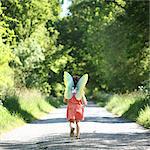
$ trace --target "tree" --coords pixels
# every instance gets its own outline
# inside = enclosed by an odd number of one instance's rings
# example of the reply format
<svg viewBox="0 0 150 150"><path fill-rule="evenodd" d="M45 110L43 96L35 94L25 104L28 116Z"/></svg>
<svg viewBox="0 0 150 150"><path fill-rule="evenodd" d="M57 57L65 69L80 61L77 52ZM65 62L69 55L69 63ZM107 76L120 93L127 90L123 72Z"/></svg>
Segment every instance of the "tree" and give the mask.
<svg viewBox="0 0 150 150"><path fill-rule="evenodd" d="M4 21L0 20L0 99L4 99L5 95L11 90L9 89L13 89L14 83L14 75L13 71L10 67L9 64L11 60L12 60L14 56L10 47L10 44L13 40L14 35L13 31L11 31L8 27L8 26ZM0 15L4 14L3 13L1 6L1 2L0 4Z"/></svg>
<svg viewBox="0 0 150 150"><path fill-rule="evenodd" d="M147 34L148 30L148 1L136 2L138 1L127 1L123 0L111 1L101 1L97 0L93 1L88 0L88 1L77 0L73 2L71 8L70 6L71 15L70 15L63 19L61 24L58 28L60 35L59 41L64 47L64 51L68 50L68 54L72 57L73 61L68 66L66 69L81 74L84 72L88 72L91 77L90 80L91 87L98 87L99 89L103 89L111 91L121 91L132 90L138 87L143 81L148 79L148 60L149 56L148 51L148 38Z"/></svg>

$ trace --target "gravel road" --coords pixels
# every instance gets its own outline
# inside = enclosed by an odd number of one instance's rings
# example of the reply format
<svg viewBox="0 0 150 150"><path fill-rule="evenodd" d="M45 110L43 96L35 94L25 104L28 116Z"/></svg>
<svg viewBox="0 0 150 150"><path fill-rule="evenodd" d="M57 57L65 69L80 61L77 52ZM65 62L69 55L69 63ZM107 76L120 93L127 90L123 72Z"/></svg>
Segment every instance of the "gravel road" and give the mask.
<svg viewBox="0 0 150 150"><path fill-rule="evenodd" d="M66 105L54 111L43 118L13 130L10 132L2 136L0 140L0 149L9 149L26 150L30 149L37 150L65 150L70 149L74 150L79 149L96 150L94 149L107 150L150 150L150 131L143 128L135 123L129 121L123 120L123 119L113 115L105 110L105 108L101 108L97 106L91 102L89 102L88 107L85 108L85 120L80 123L81 129L81 134L80 139L70 138L69 135L69 123L67 122L65 117L66 113Z"/></svg>

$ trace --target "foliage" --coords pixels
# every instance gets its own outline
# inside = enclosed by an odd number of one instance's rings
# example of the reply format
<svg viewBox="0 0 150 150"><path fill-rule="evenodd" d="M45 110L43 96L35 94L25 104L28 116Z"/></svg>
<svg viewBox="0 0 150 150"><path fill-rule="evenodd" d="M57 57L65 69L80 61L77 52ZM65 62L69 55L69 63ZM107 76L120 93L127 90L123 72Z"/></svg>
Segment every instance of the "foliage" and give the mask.
<svg viewBox="0 0 150 150"><path fill-rule="evenodd" d="M2 0L0 4L1 26L1 44L5 52L6 53L1 55L2 59L7 59L8 55L9 58L4 68L12 68L14 72L15 86L17 87L40 88L43 92L55 95L57 92L55 87L62 82L61 78L64 70L67 70L73 74L77 74L81 75L86 72L89 73L90 78L89 87L91 89L95 88L102 89L106 91L116 91L120 92L131 91L138 88L144 81L148 80L149 62L149 57L148 38L147 34L148 28L148 8L147 1L141 1L143 2L120 0L115 1L87 0L88 1L78 0L72 1L72 4L70 8L70 14L62 19L59 19L60 5L57 0L38 0L28 1L10 0L6 1ZM6 58L2 57L5 55Z"/></svg>
<svg viewBox="0 0 150 150"><path fill-rule="evenodd" d="M149 118L150 114L150 106L147 105L147 107L146 105L144 109L140 111L139 117L137 118L137 122L147 128L150 128L150 116Z"/></svg>
<svg viewBox="0 0 150 150"><path fill-rule="evenodd" d="M101 89L109 91L116 91L120 92L131 91L138 88L138 86L142 84L142 82L148 79L149 61L148 35L147 35L149 26L148 24L149 20L148 15L148 1L124 1L126 0L108 1L95 0L93 1L89 0L85 1L81 0L76 0L72 2L70 9L71 13L61 21L61 24L58 24L58 29L60 33L59 42L64 45L64 51L68 51L68 54L74 59L73 62L67 64L66 69L73 73L82 74L87 71L91 77L89 86L92 90L95 87Z"/></svg>
<svg viewBox="0 0 150 150"><path fill-rule="evenodd" d="M16 75L17 73L16 81L16 85L18 85L17 81L18 82L21 84L21 83L27 87L31 87L29 86L35 84L37 79L36 78L36 74L32 74L32 72L38 68L39 68L40 63L45 59L45 57L43 53L44 49L33 39L27 39L27 40L20 42L18 46L14 50L14 52L19 59L17 69L15 71ZM35 83L33 83L34 81Z"/></svg>
<svg viewBox="0 0 150 150"><path fill-rule="evenodd" d="M46 114L52 110L53 108L54 110L54 105L52 105L48 102L52 100L51 99L44 96L38 91L36 90L29 90L25 89L21 91L19 91L13 96L7 96L6 100L1 102L3 103L1 104L0 105L0 129L1 133L7 130L9 130L13 128L23 124L27 122L30 122L36 119L38 119L45 114Z"/></svg>
<svg viewBox="0 0 150 150"><path fill-rule="evenodd" d="M96 90L92 93L94 94L89 98L92 100L97 103L98 106L102 107L106 106L112 96L112 94L108 93L110 94L108 94L103 91L100 92Z"/></svg>
<svg viewBox="0 0 150 150"><path fill-rule="evenodd" d="M107 109L113 113L133 121L135 121L140 124L147 128L150 128L150 121L149 117L150 111L149 106L150 108L150 100L148 99L146 94L142 92L131 92L133 93L117 94L109 95L109 98L104 98L109 94L104 94L103 92L103 95L99 94L101 98L97 99L98 106L99 104L103 104Z"/></svg>
<svg viewBox="0 0 150 150"><path fill-rule="evenodd" d="M1 0L3 11L6 17L5 18L6 22L9 24L10 28L14 30L17 37L17 40L23 39L23 40L29 37L31 37L30 36L40 24L44 23L48 20L56 21L55 20L58 14L60 7L59 9L58 2L55 0L35 0L29 1L25 0L19 1L21 0L10 0L4 1L6 0Z"/></svg>
<svg viewBox="0 0 150 150"><path fill-rule="evenodd" d="M13 58L14 56L11 49L10 44L12 41L13 43L13 35L14 37L13 31L11 31L8 27L8 26L5 22L0 19L0 99L4 99L6 93L12 89L14 84L14 74L12 69L10 68L9 63ZM1 2L0 5L0 16L2 13Z"/></svg>
<svg viewBox="0 0 150 150"><path fill-rule="evenodd" d="M57 0L36 0L30 1L22 0L24 1L16 0L10 0L6 1L2 0L0 4L0 13L1 17L0 28L1 31L0 40L2 46L0 54L1 61L8 60L2 67L2 74L4 74L7 70L7 74L9 74L8 79L1 77L0 83L1 85L4 79L6 83L5 85L9 83L14 82L14 88L20 88L24 87L31 88L33 87L38 88L45 93L50 94L52 89L54 91L52 84L56 82L53 78L49 84L51 73L52 75L54 71L59 77L60 72L64 67L69 58L66 54L62 55L61 51L63 47L59 44L57 44L57 40L59 33L54 27L54 23L58 20L60 11L60 5ZM9 71L13 71L11 77ZM0 95L5 95L4 93Z"/></svg>
<svg viewBox="0 0 150 150"><path fill-rule="evenodd" d="M0 106L0 115L1 113L0 118L0 134L4 133L3 132L11 129L18 126L19 125L20 125L24 124L23 120L16 115L12 115L6 108L1 105Z"/></svg>

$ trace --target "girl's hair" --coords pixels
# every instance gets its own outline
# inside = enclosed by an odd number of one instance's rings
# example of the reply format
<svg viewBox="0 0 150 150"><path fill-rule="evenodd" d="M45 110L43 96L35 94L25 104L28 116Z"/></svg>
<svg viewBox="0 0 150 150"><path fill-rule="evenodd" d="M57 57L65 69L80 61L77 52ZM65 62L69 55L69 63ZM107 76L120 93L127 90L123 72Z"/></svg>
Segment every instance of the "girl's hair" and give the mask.
<svg viewBox="0 0 150 150"><path fill-rule="evenodd" d="M73 75L74 86L76 87L77 84L79 80L79 76L75 75L74 77Z"/></svg>

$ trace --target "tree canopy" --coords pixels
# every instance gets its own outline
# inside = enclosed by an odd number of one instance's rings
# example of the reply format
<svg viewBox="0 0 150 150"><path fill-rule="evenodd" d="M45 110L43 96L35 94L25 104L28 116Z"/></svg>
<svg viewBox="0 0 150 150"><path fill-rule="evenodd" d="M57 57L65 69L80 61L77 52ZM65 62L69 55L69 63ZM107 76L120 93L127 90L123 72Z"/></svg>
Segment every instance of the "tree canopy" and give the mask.
<svg viewBox="0 0 150 150"><path fill-rule="evenodd" d="M89 90L97 89L101 90L122 92L135 90L141 85L148 84L149 76L149 60L150 56L149 49L149 1L112 0L72 0L72 3L70 7L70 13L66 16L62 18L60 16L62 1L54 0L2 0L0 2L0 98L2 98L10 91L12 91L17 88L39 88L42 92L56 96L61 96L63 89L63 82L62 78L64 70L74 74L83 75L84 73L88 73L90 78L88 85Z"/></svg>
<svg viewBox="0 0 150 150"><path fill-rule="evenodd" d="M136 89L141 85L143 81L148 80L149 62L148 63L149 55L148 35L149 29L149 18L148 14L149 8L148 1L132 1L118 0L114 1L104 0L97 0L93 1L89 0L85 1L81 0L74 0L70 9L71 14L62 20L62 23L58 25L58 29L60 33L59 42L64 46L64 50L70 49L69 54L74 60L72 64L72 62L66 66L68 70L72 69L72 72L81 74L84 72L88 72L90 77L90 81L89 83L91 87L97 87L101 89L112 91L124 91Z"/></svg>

